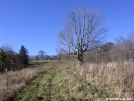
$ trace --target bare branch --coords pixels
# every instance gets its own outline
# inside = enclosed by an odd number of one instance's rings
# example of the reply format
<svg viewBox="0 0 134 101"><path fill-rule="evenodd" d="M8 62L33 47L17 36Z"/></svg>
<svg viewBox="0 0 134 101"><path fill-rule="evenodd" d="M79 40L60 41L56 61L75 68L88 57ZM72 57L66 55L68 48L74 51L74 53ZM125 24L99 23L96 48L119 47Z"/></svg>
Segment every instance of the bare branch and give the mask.
<svg viewBox="0 0 134 101"><path fill-rule="evenodd" d="M68 15L68 19L66 23L65 24L64 28L58 35L58 39L60 43L60 48L61 46L63 50L64 49L68 51L68 53L77 53L77 58L80 59L79 55L80 56L83 57L83 52L89 50L90 46L94 42L100 41L102 38L102 37L107 31L106 29L102 27L103 19L103 17L97 12L99 11L89 9L87 8L83 8L85 9L74 10L70 11ZM82 62L82 59L81 60Z"/></svg>

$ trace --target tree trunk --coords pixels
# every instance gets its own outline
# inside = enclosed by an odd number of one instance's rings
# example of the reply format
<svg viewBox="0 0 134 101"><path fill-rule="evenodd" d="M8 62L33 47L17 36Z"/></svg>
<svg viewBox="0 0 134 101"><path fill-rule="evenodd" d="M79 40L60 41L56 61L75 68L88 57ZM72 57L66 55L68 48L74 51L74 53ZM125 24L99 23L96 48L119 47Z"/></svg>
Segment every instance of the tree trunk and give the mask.
<svg viewBox="0 0 134 101"><path fill-rule="evenodd" d="M83 53L79 54L78 55L77 59L78 61L78 67L80 67L83 63Z"/></svg>
<svg viewBox="0 0 134 101"><path fill-rule="evenodd" d="M59 58L59 63L60 61L60 55L58 56Z"/></svg>
<svg viewBox="0 0 134 101"><path fill-rule="evenodd" d="M79 67L84 63L82 61L78 60L77 59L78 63L78 67Z"/></svg>

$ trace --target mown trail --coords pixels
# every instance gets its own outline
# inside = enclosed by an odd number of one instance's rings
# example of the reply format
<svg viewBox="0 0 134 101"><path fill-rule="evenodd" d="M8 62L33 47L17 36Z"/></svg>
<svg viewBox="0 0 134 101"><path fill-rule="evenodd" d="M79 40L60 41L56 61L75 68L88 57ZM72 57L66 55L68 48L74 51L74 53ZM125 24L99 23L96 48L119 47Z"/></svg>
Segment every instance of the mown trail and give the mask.
<svg viewBox="0 0 134 101"><path fill-rule="evenodd" d="M106 96L107 97L111 97L105 91L101 90L95 86L85 81L82 77L77 74L74 74L71 70L71 68L73 68L70 63L64 62L51 62L49 66L51 66L51 69L50 69L46 72L42 74L41 74L32 80L31 81L31 82L22 89L15 98L14 101L105 101Z"/></svg>

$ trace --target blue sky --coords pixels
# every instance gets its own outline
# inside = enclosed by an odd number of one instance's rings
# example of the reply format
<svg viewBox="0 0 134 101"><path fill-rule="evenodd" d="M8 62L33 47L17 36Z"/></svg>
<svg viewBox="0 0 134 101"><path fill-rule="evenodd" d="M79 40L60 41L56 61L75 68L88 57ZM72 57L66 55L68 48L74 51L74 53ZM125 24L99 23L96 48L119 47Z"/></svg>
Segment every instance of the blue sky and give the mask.
<svg viewBox="0 0 134 101"><path fill-rule="evenodd" d="M128 34L134 32L134 0L0 0L0 47L4 44L8 44L12 46L14 51L18 52L21 46L22 45L23 45L28 49L29 53L29 55L37 55L37 54L39 50L43 50L47 53L45 54L51 55L56 54L55 50L57 45L56 43L57 37L58 32L62 30L64 22L66 21L67 17L68 11L75 9L82 8L86 6L90 8L98 10L101 13L105 20L104 22L104 26L109 30L107 33L107 37L106 41L108 42L109 41L114 42L115 37L122 36L126 37Z"/></svg>

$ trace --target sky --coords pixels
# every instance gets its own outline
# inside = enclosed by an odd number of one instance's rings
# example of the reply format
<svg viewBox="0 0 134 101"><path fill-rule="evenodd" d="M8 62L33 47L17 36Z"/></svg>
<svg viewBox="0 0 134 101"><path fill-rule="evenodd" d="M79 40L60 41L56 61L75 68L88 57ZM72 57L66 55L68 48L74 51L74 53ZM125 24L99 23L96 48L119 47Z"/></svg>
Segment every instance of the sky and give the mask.
<svg viewBox="0 0 134 101"><path fill-rule="evenodd" d="M31 55L37 55L39 50L43 50L49 55L55 55L57 54L55 50L57 46L57 35L63 28L63 26L67 19L68 12L71 10L75 9L84 8L85 6L91 9L95 9L99 11L100 13L104 18L104 25L108 30L107 35L106 42L114 42L115 38L120 36L127 37L128 34L133 33L134 33L134 0L0 0L0 47L7 44L11 46L12 46L13 50L18 53L22 44L28 51L30 56Z"/></svg>

